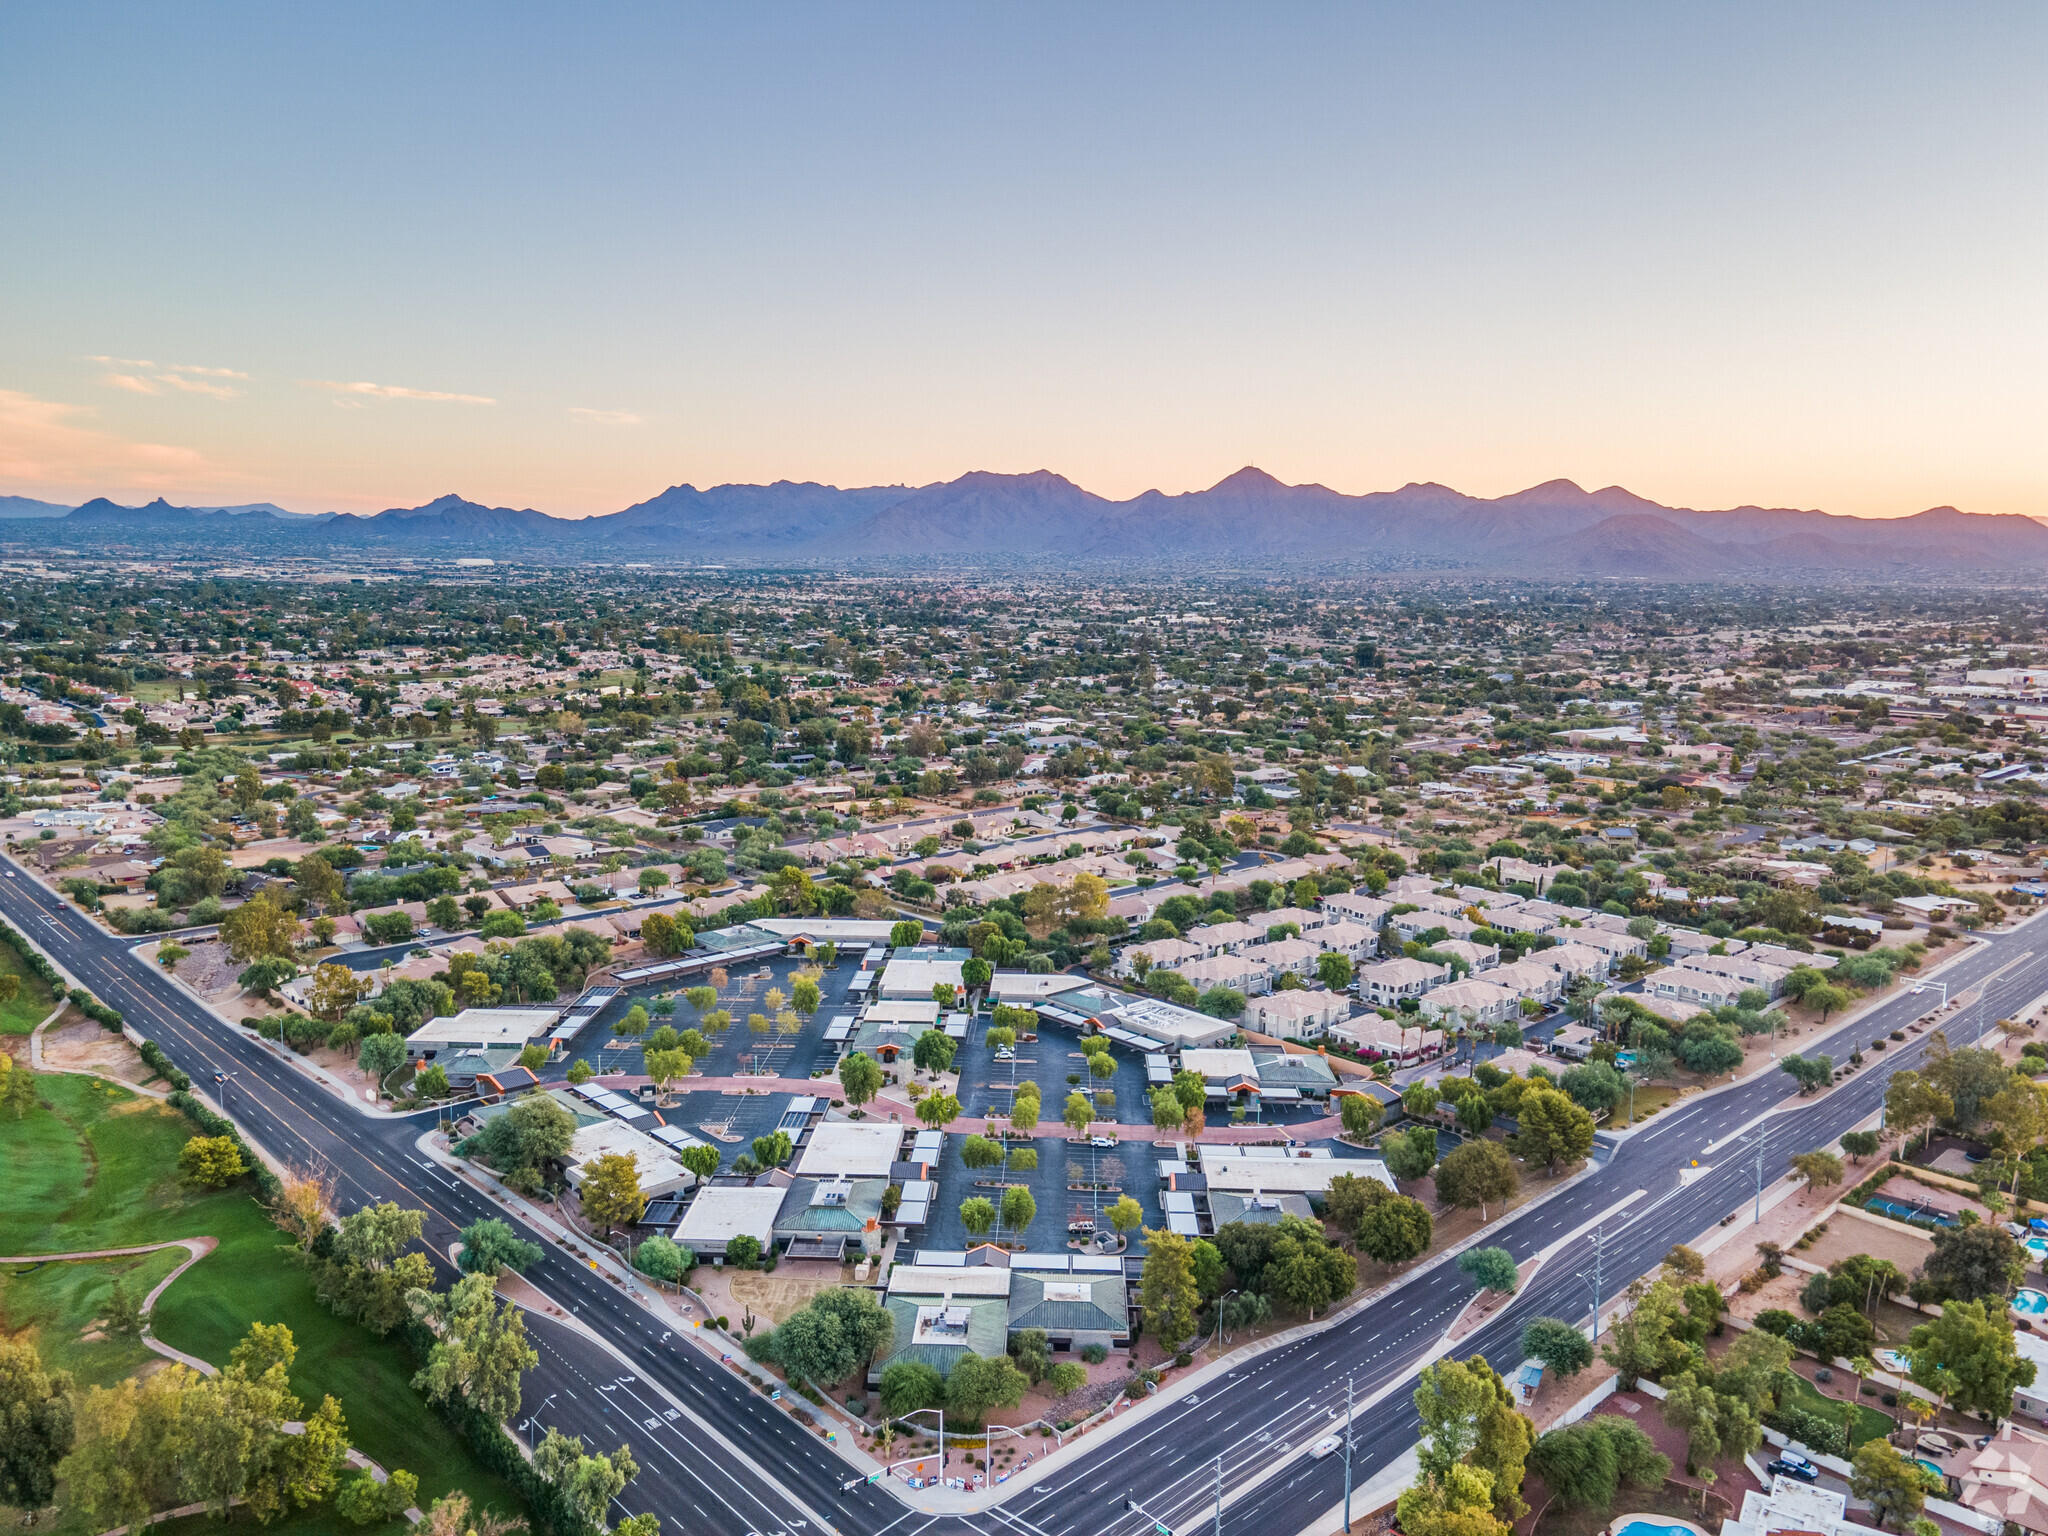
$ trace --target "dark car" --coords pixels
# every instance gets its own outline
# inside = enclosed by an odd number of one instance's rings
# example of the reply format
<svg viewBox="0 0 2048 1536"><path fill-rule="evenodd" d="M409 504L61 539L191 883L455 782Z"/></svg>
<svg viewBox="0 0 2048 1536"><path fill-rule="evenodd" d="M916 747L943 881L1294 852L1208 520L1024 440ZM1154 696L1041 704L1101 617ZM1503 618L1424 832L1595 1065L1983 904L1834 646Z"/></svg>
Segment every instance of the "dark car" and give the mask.
<svg viewBox="0 0 2048 1536"><path fill-rule="evenodd" d="M1785 1474L1810 1485L1818 1482L1819 1470L1813 1463L1790 1453L1768 1464L1767 1471L1774 1474Z"/></svg>

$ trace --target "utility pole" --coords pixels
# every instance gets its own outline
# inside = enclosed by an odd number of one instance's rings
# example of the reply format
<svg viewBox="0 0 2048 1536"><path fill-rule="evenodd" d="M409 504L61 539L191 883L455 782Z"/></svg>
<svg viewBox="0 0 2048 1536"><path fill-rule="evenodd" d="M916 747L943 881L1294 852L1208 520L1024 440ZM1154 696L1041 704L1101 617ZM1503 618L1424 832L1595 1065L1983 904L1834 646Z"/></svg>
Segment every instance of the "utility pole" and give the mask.
<svg viewBox="0 0 2048 1536"><path fill-rule="evenodd" d="M1353 1378L1347 1374L1345 1423L1344 1434L1344 1528L1348 1536L1351 1526L1352 1454L1352 1418ZM1219 1513L1219 1532L1220 1536L1220 1517Z"/></svg>

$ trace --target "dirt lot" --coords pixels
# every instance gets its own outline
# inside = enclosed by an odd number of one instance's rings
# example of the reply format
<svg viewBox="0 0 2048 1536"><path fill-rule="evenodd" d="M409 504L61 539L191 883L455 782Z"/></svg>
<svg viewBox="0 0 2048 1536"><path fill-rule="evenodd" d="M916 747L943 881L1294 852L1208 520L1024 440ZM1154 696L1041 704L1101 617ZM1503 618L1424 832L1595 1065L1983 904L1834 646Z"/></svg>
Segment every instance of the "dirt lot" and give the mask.
<svg viewBox="0 0 2048 1536"><path fill-rule="evenodd" d="M237 978L242 968L228 954L224 946L217 942L205 942L192 947L191 953L176 965L175 974L202 996L217 1003L233 998L241 990Z"/></svg>
<svg viewBox="0 0 2048 1536"><path fill-rule="evenodd" d="M71 1012L43 1033L42 1054L47 1067L91 1071L132 1084L140 1084L151 1074L123 1034L105 1030L96 1023Z"/></svg>
<svg viewBox="0 0 2048 1536"><path fill-rule="evenodd" d="M1856 1254L1866 1254L1891 1261L1904 1273L1911 1276L1932 1250L1931 1240L1903 1227L1863 1219L1845 1210L1831 1218L1828 1231L1798 1257L1825 1267Z"/></svg>

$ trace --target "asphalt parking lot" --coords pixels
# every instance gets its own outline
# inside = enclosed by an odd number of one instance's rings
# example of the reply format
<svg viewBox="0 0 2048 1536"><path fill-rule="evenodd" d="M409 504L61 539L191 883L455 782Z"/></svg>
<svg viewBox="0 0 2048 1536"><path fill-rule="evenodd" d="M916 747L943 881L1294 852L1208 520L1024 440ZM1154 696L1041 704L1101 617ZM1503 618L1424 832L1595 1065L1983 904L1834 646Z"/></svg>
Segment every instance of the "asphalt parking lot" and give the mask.
<svg viewBox="0 0 2048 1536"><path fill-rule="evenodd" d="M844 994L858 967L843 959L820 979L821 1005L795 1035L753 1034L746 1025L749 1013L768 1013L762 998L773 987L790 996L794 977L809 963L790 955L732 969L715 1006L731 1012L733 1024L722 1033L705 1035L712 1053L697 1065L701 1075L719 1077L750 1075L764 1069L780 1077L805 1077L816 1068L834 1065L834 1053L823 1049L823 1037L833 1015L851 1011ZM700 1014L681 995L691 986L712 984L708 977L691 976L683 981L636 989L612 1001L572 1044L569 1058L588 1061L597 1072L644 1072L644 1044L614 1036L613 1027L636 1002L649 1008L650 1032L665 1022L682 1031L696 1026ZM655 1011L658 998L672 990L675 1011L665 1019Z"/></svg>

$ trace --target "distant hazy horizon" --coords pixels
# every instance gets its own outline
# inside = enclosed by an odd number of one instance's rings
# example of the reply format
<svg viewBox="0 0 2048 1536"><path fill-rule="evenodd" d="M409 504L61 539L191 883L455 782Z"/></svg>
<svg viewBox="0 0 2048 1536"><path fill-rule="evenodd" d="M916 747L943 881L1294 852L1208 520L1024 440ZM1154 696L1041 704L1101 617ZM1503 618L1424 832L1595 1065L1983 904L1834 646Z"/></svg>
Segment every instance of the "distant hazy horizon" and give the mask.
<svg viewBox="0 0 2048 1536"><path fill-rule="evenodd" d="M1245 465L1354 494L1431 480L1491 498L1557 477L1699 509L1752 504L1891 518L1933 507L2046 515L2048 240L2048 12L2016 2L1937 11L1896 2L1644 8L1589 4L745 7L366 4L337 11L223 2L166 9L79 1L0 8L0 183L13 237L0 248L0 495L371 512L447 494L574 518L618 510L678 483L918 484L1046 468L1106 497L1203 489Z"/></svg>

